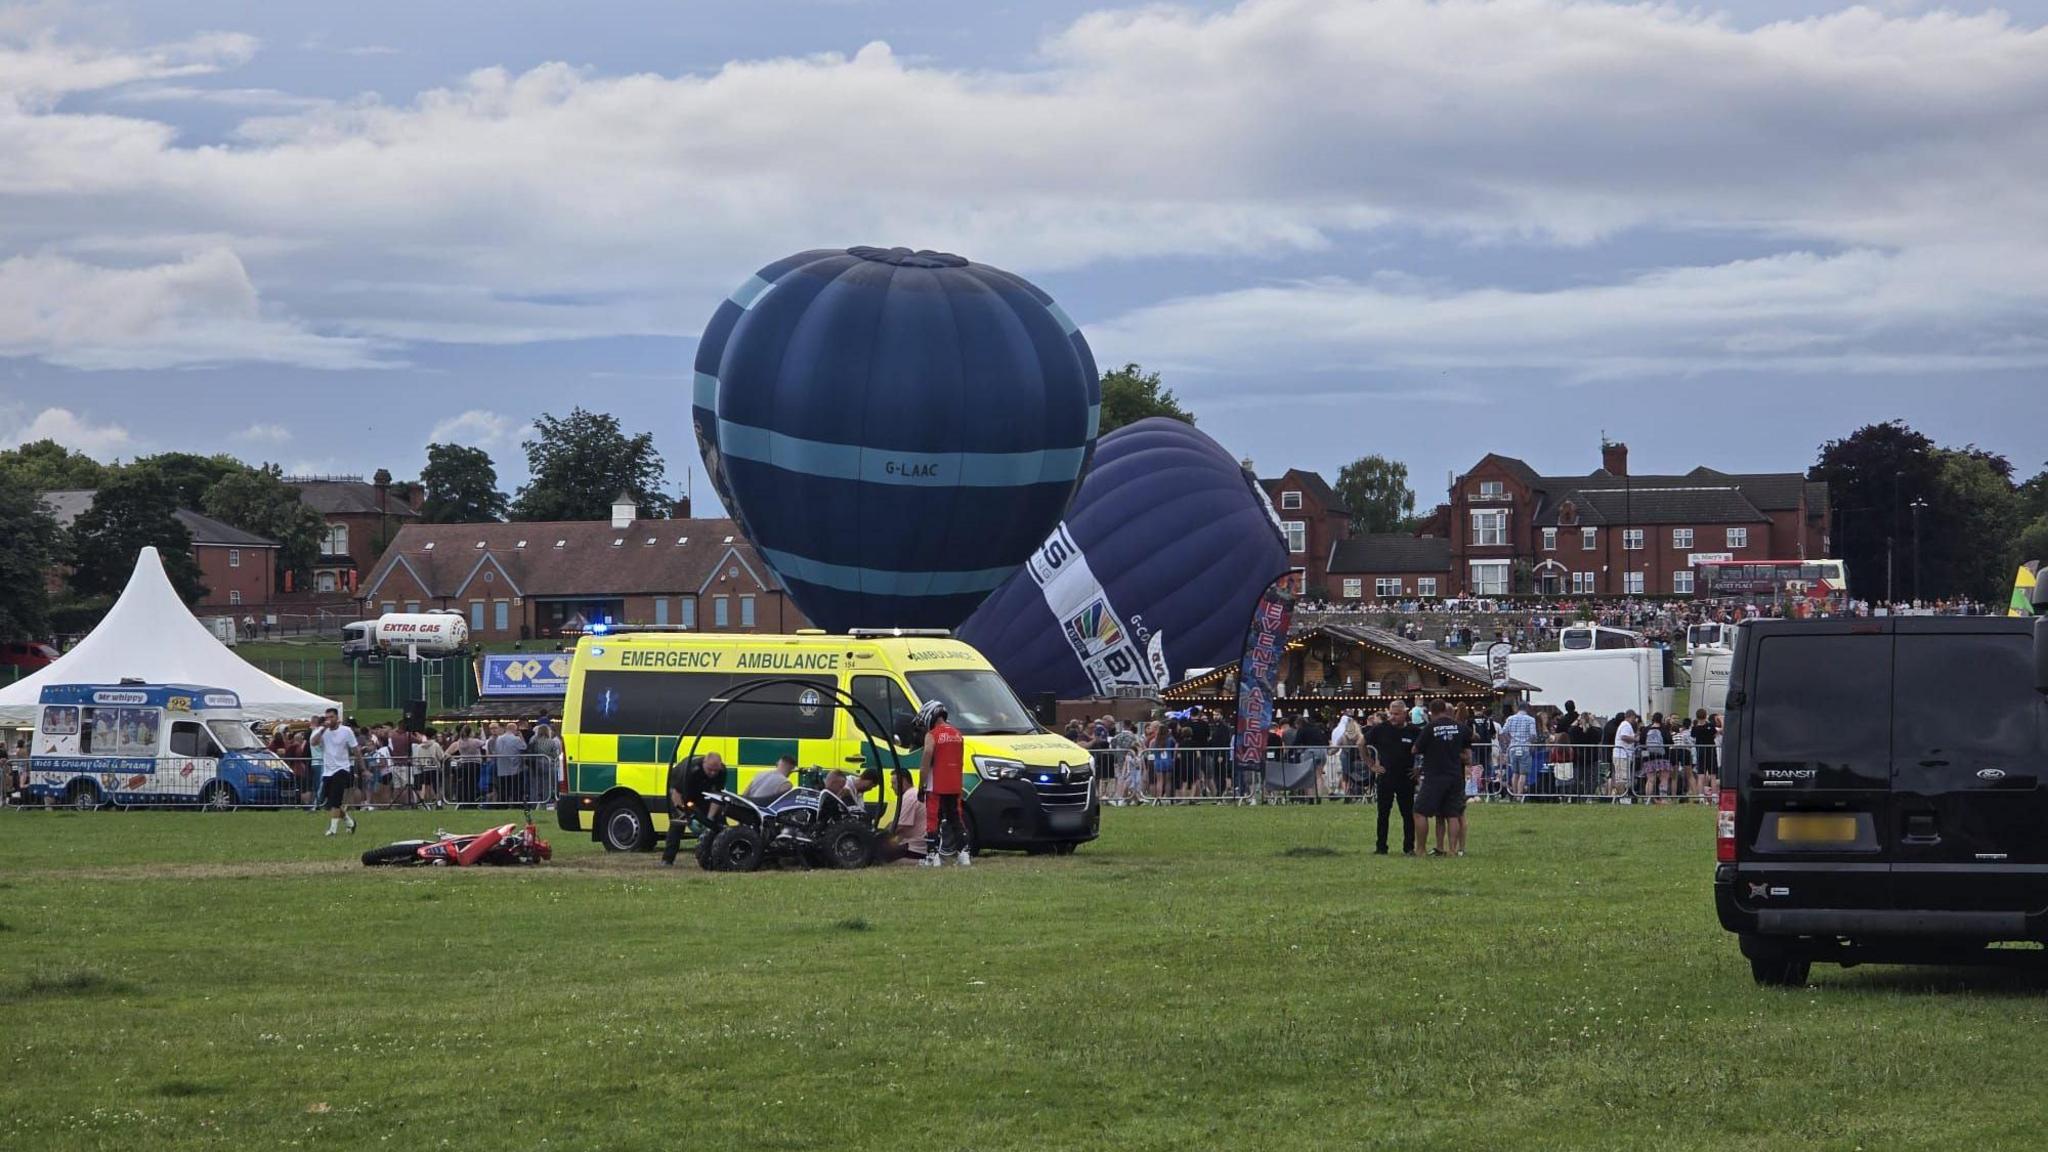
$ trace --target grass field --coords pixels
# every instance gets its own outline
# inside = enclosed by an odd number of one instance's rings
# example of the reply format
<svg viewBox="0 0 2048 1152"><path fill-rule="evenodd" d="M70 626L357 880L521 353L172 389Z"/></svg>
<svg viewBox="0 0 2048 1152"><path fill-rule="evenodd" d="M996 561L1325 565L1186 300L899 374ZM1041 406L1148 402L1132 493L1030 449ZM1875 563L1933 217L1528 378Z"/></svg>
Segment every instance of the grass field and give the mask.
<svg viewBox="0 0 2048 1152"><path fill-rule="evenodd" d="M1069 859L988 858L971 870L716 876L613 856L559 833L555 865L527 872L389 872L355 865L362 848L432 828L434 816L374 812L354 839L325 840L308 814L0 814L0 1148L370 1148L403 1147L1063 1149L1320 1148L2037 1148L2048 1112L2037 1056L2048 1000L2043 984L2013 973L1823 968L1804 991L1756 989L1709 902L1711 814L1701 809L1477 809L1469 859L1374 858L1367 811L1329 807L1108 812L1103 840Z"/></svg>

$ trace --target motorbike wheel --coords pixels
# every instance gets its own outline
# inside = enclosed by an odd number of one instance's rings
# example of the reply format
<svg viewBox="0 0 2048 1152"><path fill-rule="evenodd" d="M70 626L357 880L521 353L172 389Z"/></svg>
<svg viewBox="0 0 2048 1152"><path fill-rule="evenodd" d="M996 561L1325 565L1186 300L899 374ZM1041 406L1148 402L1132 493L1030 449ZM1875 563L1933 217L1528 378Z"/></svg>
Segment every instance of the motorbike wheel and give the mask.
<svg viewBox="0 0 2048 1152"><path fill-rule="evenodd" d="M760 869L764 855L764 842L758 829L746 826L733 826L719 833L712 849L716 870L724 872L750 872Z"/></svg>
<svg viewBox="0 0 2048 1152"><path fill-rule="evenodd" d="M364 866L394 865L414 863L419 843L408 844L400 843L372 849L363 853L361 859Z"/></svg>
<svg viewBox="0 0 2048 1152"><path fill-rule="evenodd" d="M864 868L872 861L875 851L875 839L872 831L863 819L849 818L837 821L827 826L817 839L814 848L816 860L820 866L844 870Z"/></svg>

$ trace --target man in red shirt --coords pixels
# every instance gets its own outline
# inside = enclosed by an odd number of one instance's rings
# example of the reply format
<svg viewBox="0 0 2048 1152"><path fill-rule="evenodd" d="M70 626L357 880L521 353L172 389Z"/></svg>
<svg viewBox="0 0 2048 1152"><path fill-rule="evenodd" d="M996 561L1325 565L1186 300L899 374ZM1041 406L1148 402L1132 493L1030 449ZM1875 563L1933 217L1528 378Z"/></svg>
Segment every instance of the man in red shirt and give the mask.
<svg viewBox="0 0 2048 1152"><path fill-rule="evenodd" d="M944 703L935 699L925 704L919 715L926 729L922 758L924 790L928 796L927 809L937 833L929 838L923 867L940 867L945 857L956 856L960 866L971 866L971 856L965 842L961 805L964 778L962 735L949 721Z"/></svg>

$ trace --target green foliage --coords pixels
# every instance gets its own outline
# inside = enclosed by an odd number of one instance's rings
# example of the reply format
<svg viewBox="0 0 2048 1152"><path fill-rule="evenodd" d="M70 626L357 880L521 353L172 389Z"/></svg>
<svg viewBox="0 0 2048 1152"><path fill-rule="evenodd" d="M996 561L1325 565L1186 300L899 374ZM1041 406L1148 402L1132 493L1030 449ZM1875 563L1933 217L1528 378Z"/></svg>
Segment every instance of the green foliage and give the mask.
<svg viewBox="0 0 2048 1152"><path fill-rule="evenodd" d="M623 490L637 500L643 517L669 517L674 502L662 492L666 468L650 433L627 436L616 417L576 407L566 418L544 413L535 420L535 437L523 443L531 479L520 491L511 511L514 520L531 521L601 520L608 518L614 498Z"/></svg>
<svg viewBox="0 0 2048 1152"><path fill-rule="evenodd" d="M2030 523L2048 516L2048 469L2044 469L2019 486L2017 492L2019 504L2018 513L2024 521Z"/></svg>
<svg viewBox="0 0 2048 1152"><path fill-rule="evenodd" d="M1409 473L1406 465L1377 454L1369 454L1342 466L1334 491L1350 513L1350 528L1354 534L1399 532L1414 520L1415 494L1409 486Z"/></svg>
<svg viewBox="0 0 2048 1152"><path fill-rule="evenodd" d="M77 518L71 529L72 576L69 582L74 593L82 598L116 595L126 586L141 548L156 545L170 579L187 603L195 602L207 592L192 554L190 533L175 516L179 506L173 486L155 469L130 468L120 471L101 486L92 507Z"/></svg>
<svg viewBox="0 0 2048 1152"><path fill-rule="evenodd" d="M435 443L427 446L427 462L420 479L425 491L422 518L426 523L475 523L502 520L508 509L507 497L498 487L498 478L491 457L482 449L460 445Z"/></svg>
<svg viewBox="0 0 2048 1152"><path fill-rule="evenodd" d="M2022 526L2018 496L2008 476L2010 469L2001 458L1969 449L1937 451L1940 466L1937 488L1921 518L1921 566L1922 594L1933 598L1964 594L1993 603L2003 603L2009 593L2016 560L2011 548Z"/></svg>
<svg viewBox="0 0 2048 1152"><path fill-rule="evenodd" d="M205 492L201 508L207 515L278 542L277 574L294 573L301 588L318 558L325 523L320 515L301 501L299 488L285 483L279 467L267 464L257 469L244 468L225 475Z"/></svg>
<svg viewBox="0 0 2048 1152"><path fill-rule="evenodd" d="M0 471L0 541L7 542L0 549L0 639L21 639L47 634L49 601L46 576L61 557L61 530L41 504L39 490L21 482L12 471Z"/></svg>
<svg viewBox="0 0 2048 1152"><path fill-rule="evenodd" d="M2034 562L2048 565L2048 516L2044 516L2021 530L2016 539L2015 558L2004 575L2008 584L2021 563Z"/></svg>
<svg viewBox="0 0 2048 1152"><path fill-rule="evenodd" d="M1181 406L1171 389L1164 387L1159 373L1146 371L1134 361L1104 374L1100 377L1101 393L1101 415L1098 435L1105 435L1117 429L1146 418L1161 416L1195 424L1195 416Z"/></svg>
<svg viewBox="0 0 2048 1152"><path fill-rule="evenodd" d="M108 468L82 453L75 452L46 439L0 453L0 482L10 481L38 493L66 489L95 489L105 480Z"/></svg>
<svg viewBox="0 0 2048 1152"><path fill-rule="evenodd" d="M125 471L151 471L160 476L172 489L176 508L203 510L208 493L226 477L250 471L250 465L227 453L204 456L183 452L168 452L137 459L126 467Z"/></svg>

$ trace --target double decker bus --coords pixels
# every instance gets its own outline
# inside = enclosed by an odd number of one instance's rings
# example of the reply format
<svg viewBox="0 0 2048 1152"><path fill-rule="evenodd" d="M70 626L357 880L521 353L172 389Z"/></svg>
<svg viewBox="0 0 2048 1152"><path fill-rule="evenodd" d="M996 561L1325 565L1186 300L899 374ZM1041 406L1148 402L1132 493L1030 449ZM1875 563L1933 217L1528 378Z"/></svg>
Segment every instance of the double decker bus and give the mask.
<svg viewBox="0 0 2048 1152"><path fill-rule="evenodd" d="M1765 600L1842 600L1849 596L1845 565L1839 559L1814 559L1810 560L1750 560L1704 561L1695 564L1694 592L1696 597L1709 599L1742 598Z"/></svg>

